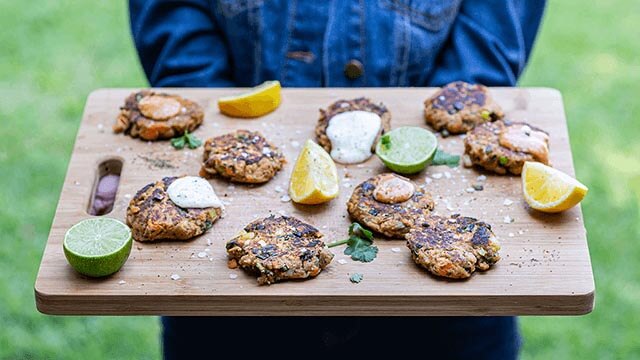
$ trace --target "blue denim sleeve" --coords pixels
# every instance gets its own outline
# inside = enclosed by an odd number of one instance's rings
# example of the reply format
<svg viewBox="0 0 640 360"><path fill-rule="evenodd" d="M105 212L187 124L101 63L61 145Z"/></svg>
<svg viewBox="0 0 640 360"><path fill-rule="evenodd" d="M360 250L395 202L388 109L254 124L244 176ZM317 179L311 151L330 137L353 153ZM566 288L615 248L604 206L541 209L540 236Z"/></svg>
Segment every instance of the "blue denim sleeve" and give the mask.
<svg viewBox="0 0 640 360"><path fill-rule="evenodd" d="M163 1L129 0L130 23L134 42L143 68L151 86L158 87L190 87L233 86L227 49L215 20L211 14L212 1L206 0L167 0Z"/></svg>
<svg viewBox="0 0 640 360"><path fill-rule="evenodd" d="M465 0L444 47L439 55L428 82L432 86L439 86L455 80L462 80L481 83L490 86L514 86L526 65L544 10L545 0Z"/></svg>

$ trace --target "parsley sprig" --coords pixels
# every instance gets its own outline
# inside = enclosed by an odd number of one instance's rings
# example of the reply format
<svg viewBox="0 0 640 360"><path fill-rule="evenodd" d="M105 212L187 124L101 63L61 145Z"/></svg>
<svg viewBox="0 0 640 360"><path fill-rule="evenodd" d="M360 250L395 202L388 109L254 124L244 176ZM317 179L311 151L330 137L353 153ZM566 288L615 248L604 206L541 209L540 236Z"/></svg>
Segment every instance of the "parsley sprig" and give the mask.
<svg viewBox="0 0 640 360"><path fill-rule="evenodd" d="M377 247L373 245L373 235L371 231L366 229L359 224L355 222L349 226L349 238L331 243L327 244L329 248L346 244L347 244L343 254L351 256L352 260L364 262L371 262L377 257L378 249Z"/></svg>
<svg viewBox="0 0 640 360"><path fill-rule="evenodd" d="M180 150L187 146L191 149L195 149L202 145L202 141L195 136L196 135L191 134L187 131L185 131L184 135L171 139L171 145L176 149Z"/></svg>

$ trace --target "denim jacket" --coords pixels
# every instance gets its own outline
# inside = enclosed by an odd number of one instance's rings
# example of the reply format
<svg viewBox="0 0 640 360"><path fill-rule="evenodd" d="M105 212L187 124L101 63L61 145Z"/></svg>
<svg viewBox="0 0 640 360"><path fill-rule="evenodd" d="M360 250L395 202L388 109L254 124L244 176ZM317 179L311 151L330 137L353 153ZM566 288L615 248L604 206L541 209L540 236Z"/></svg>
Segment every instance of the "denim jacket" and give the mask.
<svg viewBox="0 0 640 360"><path fill-rule="evenodd" d="M284 86L325 87L438 86L456 79L492 85L514 86L528 59L544 8L545 0L244 0L130 0L130 16L132 33L144 70L151 85L158 87L187 87L252 86L267 80L278 79Z"/></svg>

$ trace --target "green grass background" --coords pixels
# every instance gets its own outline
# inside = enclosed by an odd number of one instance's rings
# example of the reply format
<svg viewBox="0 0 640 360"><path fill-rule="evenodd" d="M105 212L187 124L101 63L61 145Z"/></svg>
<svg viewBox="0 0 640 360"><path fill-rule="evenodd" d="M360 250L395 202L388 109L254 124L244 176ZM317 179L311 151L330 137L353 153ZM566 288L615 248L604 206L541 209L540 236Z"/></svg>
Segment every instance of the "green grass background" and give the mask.
<svg viewBox="0 0 640 360"><path fill-rule="evenodd" d="M125 1L21 1L0 0L0 126L0 306L0 358L134 358L160 358L159 325L156 317L54 317L38 314L34 305L33 284L53 216L85 100L91 90L101 87L140 87L146 84L130 39ZM596 309L592 314L580 317L526 317L521 319L525 340L523 359L592 359L640 358L640 230L638 205L640 201L640 67L640 0L623 0L594 2L577 0L551 0L539 39L521 85L554 87L563 91L578 177L591 188L583 205L597 287Z"/></svg>

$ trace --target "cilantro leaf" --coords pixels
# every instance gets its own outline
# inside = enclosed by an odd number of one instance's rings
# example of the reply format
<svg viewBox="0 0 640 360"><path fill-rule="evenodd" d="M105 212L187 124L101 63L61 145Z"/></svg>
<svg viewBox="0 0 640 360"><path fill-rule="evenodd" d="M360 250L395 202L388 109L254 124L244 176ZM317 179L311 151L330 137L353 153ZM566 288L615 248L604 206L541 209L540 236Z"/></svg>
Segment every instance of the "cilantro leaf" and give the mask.
<svg viewBox="0 0 640 360"><path fill-rule="evenodd" d="M183 149L185 145L185 139L182 135L181 137L178 137L171 139L171 145L176 149Z"/></svg>
<svg viewBox="0 0 640 360"><path fill-rule="evenodd" d="M355 237L351 237L349 243L347 247L344 251L344 254L351 256L352 260L363 262L371 262L377 257L378 249L376 246L371 245L371 243L364 242L361 238Z"/></svg>
<svg viewBox="0 0 640 360"><path fill-rule="evenodd" d="M371 262L377 257L378 249L377 247L373 245L373 233L369 230L366 229L359 224L354 222L349 226L349 238L344 240L339 241L328 244L328 247L332 247L347 244L347 246L344 251L344 254L351 256L352 260L364 262Z"/></svg>
<svg viewBox="0 0 640 360"><path fill-rule="evenodd" d="M499 159L499 164L503 166L507 164L508 162L508 158L504 156L501 156Z"/></svg>
<svg viewBox="0 0 640 360"><path fill-rule="evenodd" d="M350 225L349 230L349 234L352 235L360 235L365 236L363 237L371 242L373 241L373 235L372 231L366 229L356 222L355 222Z"/></svg>
<svg viewBox="0 0 640 360"><path fill-rule="evenodd" d="M440 165L446 165L450 167L455 167L459 165L460 157L459 155L450 154L438 148L435 154L431 164L435 166Z"/></svg>
<svg viewBox="0 0 640 360"><path fill-rule="evenodd" d="M195 149L201 145L202 145L202 141L195 136L196 135L191 134L186 130L184 135L171 139L171 145L176 149L180 150L187 146L191 149Z"/></svg>
<svg viewBox="0 0 640 360"><path fill-rule="evenodd" d="M189 148L191 149L195 149L202 145L202 141L194 135L189 133L188 134L188 130L185 134L186 140Z"/></svg>
<svg viewBox="0 0 640 360"><path fill-rule="evenodd" d="M355 273L351 275L349 279L352 283L360 283L363 279L363 274L357 273Z"/></svg>

